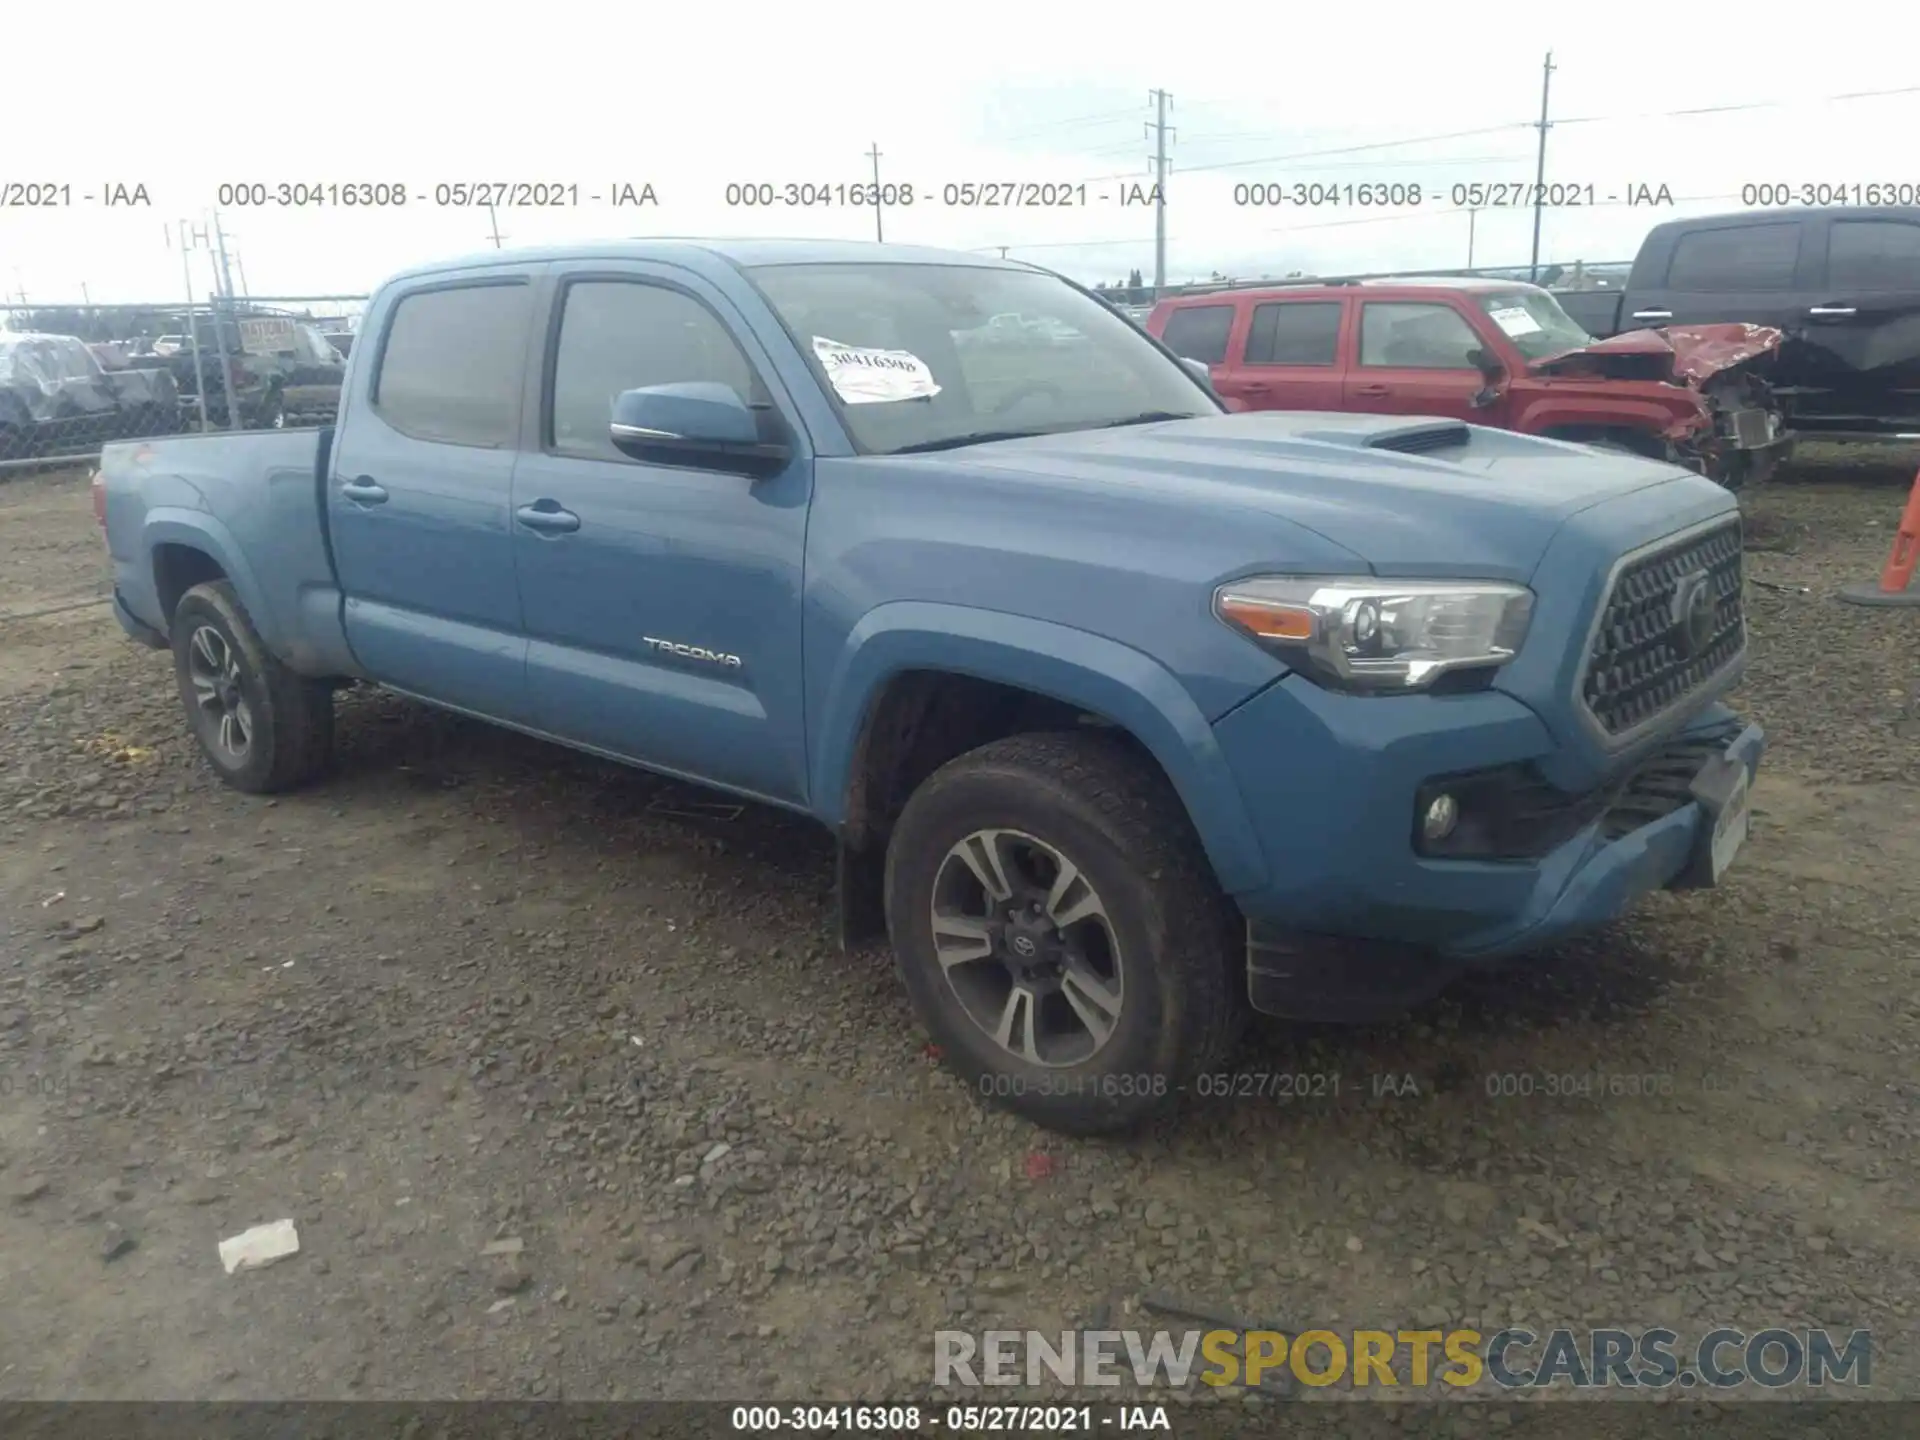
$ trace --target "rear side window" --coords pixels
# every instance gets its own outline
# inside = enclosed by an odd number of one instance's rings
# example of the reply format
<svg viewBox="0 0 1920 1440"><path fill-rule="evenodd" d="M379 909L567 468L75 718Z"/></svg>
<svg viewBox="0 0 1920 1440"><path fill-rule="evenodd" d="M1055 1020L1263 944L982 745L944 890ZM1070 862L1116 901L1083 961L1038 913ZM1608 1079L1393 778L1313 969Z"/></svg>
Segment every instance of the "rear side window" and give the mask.
<svg viewBox="0 0 1920 1440"><path fill-rule="evenodd" d="M1177 355L1212 365L1225 363L1234 314L1231 304L1177 308L1169 315L1161 341Z"/></svg>
<svg viewBox="0 0 1920 1440"><path fill-rule="evenodd" d="M524 349L531 302L530 288L523 284L491 284L423 291L401 299L390 321L377 377L373 406L391 426L414 439L498 449L512 442L520 404Z"/></svg>
<svg viewBox="0 0 1920 1440"><path fill-rule="evenodd" d="M1425 303L1370 302L1362 306L1359 364L1366 366L1442 369L1474 369L1472 354L1482 343L1466 320L1450 306Z"/></svg>
<svg viewBox="0 0 1920 1440"><path fill-rule="evenodd" d="M1245 357L1248 364L1327 366L1335 363L1342 307L1338 302L1290 302L1258 305L1253 312Z"/></svg>
<svg viewBox="0 0 1920 1440"><path fill-rule="evenodd" d="M1895 221L1863 220L1838 220L1831 227L1829 246L1829 285L1835 289L1871 292L1900 291L1920 291L1920 225Z"/></svg>
<svg viewBox="0 0 1920 1440"><path fill-rule="evenodd" d="M1699 293L1790 291L1793 287L1800 237L1800 225L1789 222L1695 231L1683 234L1678 240L1669 268L1667 288L1675 291Z"/></svg>
<svg viewBox="0 0 1920 1440"><path fill-rule="evenodd" d="M721 321L697 301L683 293L657 285L626 281L581 281L567 287L552 383L552 446L557 453L583 458L627 460L611 443L610 426L614 401L623 391L657 385L695 382L718 383L731 387L744 403L754 403L758 394L751 365Z"/></svg>

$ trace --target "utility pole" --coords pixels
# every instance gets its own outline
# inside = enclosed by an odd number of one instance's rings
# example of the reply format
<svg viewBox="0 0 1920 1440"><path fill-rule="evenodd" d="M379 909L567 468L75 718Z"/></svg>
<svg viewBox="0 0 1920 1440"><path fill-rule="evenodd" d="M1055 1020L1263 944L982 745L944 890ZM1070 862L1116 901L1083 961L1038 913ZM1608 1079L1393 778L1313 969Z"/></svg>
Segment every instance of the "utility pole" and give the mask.
<svg viewBox="0 0 1920 1440"><path fill-rule="evenodd" d="M239 430L241 426L235 386L235 365L227 343L226 325L232 314L232 288L224 237L216 212L211 219L211 233L205 224L192 234L192 238L209 249L214 262L214 289L208 300L223 386L227 430Z"/></svg>
<svg viewBox="0 0 1920 1440"><path fill-rule="evenodd" d="M220 269L221 291L230 306L233 299L234 293L229 256L223 231L217 211L213 215L215 243Z"/></svg>
<svg viewBox="0 0 1920 1440"><path fill-rule="evenodd" d="M244 258L237 250L234 255L234 264L238 268L240 276L240 293L243 298L249 297L250 289L244 270Z"/></svg>
<svg viewBox="0 0 1920 1440"><path fill-rule="evenodd" d="M1469 207L1467 212L1469 217L1467 255L1466 268L1470 271L1473 267L1475 251L1475 232L1478 207Z"/></svg>
<svg viewBox="0 0 1920 1440"><path fill-rule="evenodd" d="M494 203L490 199L487 205L494 248L498 251L502 246L502 237L498 229L497 215Z"/></svg>
<svg viewBox="0 0 1920 1440"><path fill-rule="evenodd" d="M190 253L194 247L195 233L190 229L187 221L182 220L178 222L187 304L187 331L192 351L200 429L204 434L210 427L206 399L206 381L199 338L198 319L194 306L190 259ZM217 323L215 329L218 334L220 328ZM204 230L199 235L204 238Z"/></svg>
<svg viewBox="0 0 1920 1440"><path fill-rule="evenodd" d="M872 162L874 193L873 199L876 229L876 242L884 243L882 197L879 162L882 155L875 140L867 152Z"/></svg>
<svg viewBox="0 0 1920 1440"><path fill-rule="evenodd" d="M1171 97L1162 88L1149 91L1149 97L1156 107L1156 117L1147 130L1155 139L1154 169L1156 202L1155 209L1155 241L1154 298L1157 303L1165 284L1166 260L1166 212L1167 146L1169 131L1166 119Z"/></svg>
<svg viewBox="0 0 1920 1440"><path fill-rule="evenodd" d="M1529 280L1536 283L1538 276L1541 229L1544 204L1544 176L1549 110L1550 82L1554 67L1550 49L1544 60L1541 113L1537 128L1538 132L1534 215Z"/></svg>

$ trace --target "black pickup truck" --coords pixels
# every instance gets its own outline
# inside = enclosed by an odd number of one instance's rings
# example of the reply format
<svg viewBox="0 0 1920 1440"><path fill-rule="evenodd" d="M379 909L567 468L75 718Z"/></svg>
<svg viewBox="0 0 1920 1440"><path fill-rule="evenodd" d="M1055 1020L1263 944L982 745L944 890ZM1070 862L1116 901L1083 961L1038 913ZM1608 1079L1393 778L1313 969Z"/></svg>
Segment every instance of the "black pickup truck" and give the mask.
<svg viewBox="0 0 1920 1440"><path fill-rule="evenodd" d="M1805 438L1876 438L1920 434L1920 207L1781 209L1671 221L1653 228L1637 253L1624 291L1567 291L1557 295L1565 312L1598 338L1633 329L1738 321L1778 328L1785 337L1768 377L1790 427Z"/></svg>
<svg viewBox="0 0 1920 1440"><path fill-rule="evenodd" d="M223 333L218 332L211 317L201 316L197 323L200 353L197 368L190 336L162 337L167 347L156 341L153 354L132 359L133 366L171 372L190 421L197 416L200 381L205 381L207 417L215 427L229 427L227 389L221 367L222 340L232 373L241 429L280 428L330 424L337 412L345 358L313 325L287 316L251 313L223 321Z"/></svg>

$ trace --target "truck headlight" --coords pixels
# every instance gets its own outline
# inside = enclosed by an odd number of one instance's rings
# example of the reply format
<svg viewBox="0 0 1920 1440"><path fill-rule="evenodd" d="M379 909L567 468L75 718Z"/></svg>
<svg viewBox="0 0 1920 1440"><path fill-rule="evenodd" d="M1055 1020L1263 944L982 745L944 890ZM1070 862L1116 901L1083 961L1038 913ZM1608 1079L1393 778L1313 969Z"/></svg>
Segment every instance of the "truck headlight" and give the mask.
<svg viewBox="0 0 1920 1440"><path fill-rule="evenodd" d="M1253 577L1220 586L1215 595L1215 613L1323 684L1346 690L1393 693L1424 689L1448 671L1504 665L1516 654L1529 626L1534 596L1526 587L1491 581L1398 581L1377 578Z"/></svg>

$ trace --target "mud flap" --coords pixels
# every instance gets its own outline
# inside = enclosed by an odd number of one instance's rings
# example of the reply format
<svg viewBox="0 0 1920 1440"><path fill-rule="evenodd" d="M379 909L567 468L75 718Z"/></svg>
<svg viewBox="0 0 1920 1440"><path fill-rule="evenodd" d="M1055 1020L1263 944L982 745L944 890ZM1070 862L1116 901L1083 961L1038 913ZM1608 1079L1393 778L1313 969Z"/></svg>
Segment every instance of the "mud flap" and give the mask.
<svg viewBox="0 0 1920 1440"><path fill-rule="evenodd" d="M836 850L836 919L842 953L851 953L887 939L884 897L885 855L879 847L854 848L841 838Z"/></svg>

